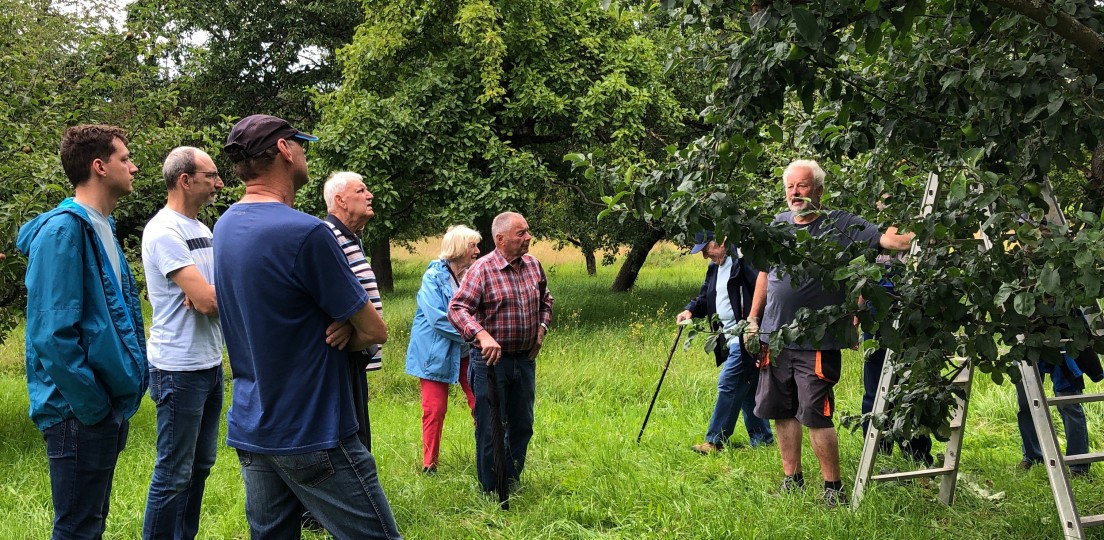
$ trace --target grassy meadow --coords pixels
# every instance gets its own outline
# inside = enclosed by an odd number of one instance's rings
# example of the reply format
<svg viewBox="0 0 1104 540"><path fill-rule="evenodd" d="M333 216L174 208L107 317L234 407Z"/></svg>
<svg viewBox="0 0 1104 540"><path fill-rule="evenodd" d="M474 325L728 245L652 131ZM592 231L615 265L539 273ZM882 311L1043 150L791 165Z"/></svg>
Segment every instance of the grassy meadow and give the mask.
<svg viewBox="0 0 1104 540"><path fill-rule="evenodd" d="M803 454L808 490L804 496L776 496L781 470L777 447L732 449L708 458L690 452L689 445L701 441L715 400L717 367L698 344L676 353L641 445L634 442L675 334L674 316L699 288L705 267L703 260L663 244L652 253L633 292L616 294L607 291L617 267L600 267L597 278L587 277L581 257L537 243L533 251L545 264L556 301L554 321L538 363L535 433L520 488L506 513L479 491L474 471L472 423L458 387L452 392L437 476L421 475L420 400L417 379L404 373L404 357L421 273L438 246L433 242L420 244L416 253L395 252L396 291L383 299L391 337L385 351L384 369L371 375L373 443L382 482L404 536L412 539L461 538L599 538L622 539L715 538L1060 538L1061 532L1044 468L1024 472L1014 469L1020 458L1013 389L981 378L975 384L956 500L950 508L937 501L937 481L875 485L857 511L819 507L819 469L806 441ZM48 538L52 516L46 456L41 435L28 419L21 329L0 346L0 539ZM155 410L148 398L132 421L128 445L118 465L106 537L121 539L139 538L148 484L155 456ZM243 489L234 452L224 445L207 487L200 538L248 538ZM836 399L842 412L858 413L861 395L861 353L848 351ZM1097 464L1088 478L1073 481L1082 513L1104 513L1104 468ZM845 487L851 489L861 448L861 434L840 429L841 458ZM1092 449L1104 449L1104 405L1087 404ZM878 460L877 468L908 467L897 455ZM1089 538L1104 538L1104 528L1089 529ZM735 437L747 443L741 422Z"/></svg>

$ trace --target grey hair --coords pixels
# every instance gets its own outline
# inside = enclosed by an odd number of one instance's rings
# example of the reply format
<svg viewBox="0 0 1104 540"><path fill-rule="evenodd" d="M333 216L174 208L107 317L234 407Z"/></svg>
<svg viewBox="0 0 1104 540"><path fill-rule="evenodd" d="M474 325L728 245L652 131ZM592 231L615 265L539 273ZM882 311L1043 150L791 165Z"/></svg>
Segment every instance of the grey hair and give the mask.
<svg viewBox="0 0 1104 540"><path fill-rule="evenodd" d="M338 171L331 174L326 181L324 185L323 192L324 199L327 207L327 211L332 212L334 209L336 195L344 191L348 186L349 182L354 181L363 181L363 176L355 172L343 171Z"/></svg>
<svg viewBox="0 0 1104 540"><path fill-rule="evenodd" d="M196 165L197 153L204 152L198 148L187 146L173 148L166 157L164 162L162 171L167 190L171 191L177 188L177 180L181 174L190 173L194 173Z"/></svg>
<svg viewBox="0 0 1104 540"><path fill-rule="evenodd" d="M515 219L524 219L524 217L519 213L507 211L499 214L493 220L491 229L492 235L497 239L498 234L504 234Z"/></svg>
<svg viewBox="0 0 1104 540"><path fill-rule="evenodd" d="M449 227L442 239L441 247L439 257L448 261L453 261L465 256L468 252L470 243L475 242L479 242L482 238L480 233L464 225L454 225Z"/></svg>
<svg viewBox="0 0 1104 540"><path fill-rule="evenodd" d="M784 171L782 176L783 180L795 169L807 169L812 173L813 177L814 187L820 190L823 190L826 174L819 164L813 160L795 160L788 165Z"/></svg>

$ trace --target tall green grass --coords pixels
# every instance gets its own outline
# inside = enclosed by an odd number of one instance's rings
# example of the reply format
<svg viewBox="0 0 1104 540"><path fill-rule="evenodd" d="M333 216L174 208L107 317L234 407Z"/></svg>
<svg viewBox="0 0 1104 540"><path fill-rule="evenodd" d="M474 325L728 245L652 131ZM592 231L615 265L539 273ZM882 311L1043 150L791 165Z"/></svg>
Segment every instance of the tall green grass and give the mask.
<svg viewBox="0 0 1104 540"><path fill-rule="evenodd" d="M1019 460L1014 391L981 378L975 384L956 502L950 508L938 502L936 481L875 485L857 511L823 509L817 502L819 469L806 443L803 460L810 488L803 496L775 496L782 472L776 447L732 449L713 457L697 456L688 447L701 440L714 403L717 368L699 344L677 350L641 445L634 442L675 334L673 317L699 288L705 265L699 257L680 257L672 248L661 248L642 270L638 284L631 293L615 294L606 290L615 268L601 267L597 278L588 277L581 262L562 262L548 266L557 315L539 361L535 432L521 486L508 512L499 511L496 501L481 494L474 476L472 422L458 389L453 392L443 437L439 473L431 478L421 474L420 403L417 379L404 374L403 361L414 309L414 296L426 261L416 258L396 263L396 291L384 299L391 334L382 371L371 375L373 443L382 482L402 531L407 538L627 538L1058 538L1061 532L1043 468L1023 473L1013 468ZM0 538L48 538L52 516L47 465L41 435L28 420L21 334L17 332L0 350ZM138 538L155 451L154 407L148 399L133 420L127 449L119 461L106 537L123 539ZM247 538L243 491L234 451L223 446L207 488L201 534L202 538ZM861 355L848 351L837 399L842 412L858 413L861 394ZM1088 479L1074 480L1078 501L1085 513L1104 513L1104 499L1100 487L1104 470L1098 464ZM839 437L845 484L850 488L861 449L861 435L843 430ZM1101 449L1104 418L1100 404L1087 405L1093 449ZM877 467L908 467L900 457L880 458ZM737 427L737 440L748 442L742 424ZM1096 529L1089 536L1104 539L1104 530Z"/></svg>

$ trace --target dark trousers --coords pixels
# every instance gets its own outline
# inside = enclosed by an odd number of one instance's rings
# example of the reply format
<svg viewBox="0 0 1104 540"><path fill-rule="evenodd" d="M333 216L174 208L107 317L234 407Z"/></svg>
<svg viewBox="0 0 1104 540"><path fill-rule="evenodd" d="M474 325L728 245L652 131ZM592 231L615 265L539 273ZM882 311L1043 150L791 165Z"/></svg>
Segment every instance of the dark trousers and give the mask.
<svg viewBox="0 0 1104 540"><path fill-rule="evenodd" d="M861 408L862 414L867 414L873 410L877 389L886 356L886 349L880 349L873 352L863 366L863 373L864 393ZM930 466L934 461L931 454L932 442L930 436L922 435L906 441L897 441L904 456L916 461ZM880 451L887 454L892 452L893 440L882 438ZM869 425L869 421L864 421L863 426L864 437L867 432Z"/></svg>
<svg viewBox="0 0 1104 540"><path fill-rule="evenodd" d="M63 421L44 430L43 434L46 444L53 503L54 507L53 539L100 539L105 531L114 471L119 454L125 448L130 422L113 409L106 418L93 425L85 425L74 418Z"/></svg>
<svg viewBox="0 0 1104 540"><path fill-rule="evenodd" d="M528 445L533 433L535 389L535 362L524 353L513 354L503 353L499 362L493 366L487 366L478 349L472 348L470 355L469 375L475 399L476 468L478 477L484 491L490 492L495 491L497 484L492 439L493 428L490 406L488 400L488 370L494 369L497 380L500 416L504 423L507 477L512 481L517 481L524 467Z"/></svg>

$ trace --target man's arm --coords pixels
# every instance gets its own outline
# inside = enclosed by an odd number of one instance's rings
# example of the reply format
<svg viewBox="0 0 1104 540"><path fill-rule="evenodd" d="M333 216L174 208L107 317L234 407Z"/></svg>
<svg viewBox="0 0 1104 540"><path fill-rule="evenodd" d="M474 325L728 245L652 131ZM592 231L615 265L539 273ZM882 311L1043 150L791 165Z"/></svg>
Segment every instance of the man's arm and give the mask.
<svg viewBox="0 0 1104 540"><path fill-rule="evenodd" d="M744 336L744 341L746 347L749 342L759 340L759 321L764 308L768 289L768 272L763 271L758 274L756 281L750 309L747 318L748 324Z"/></svg>
<svg viewBox="0 0 1104 540"><path fill-rule="evenodd" d="M218 310L214 286L209 284L195 265L190 265L168 273L168 277L184 291L186 299L186 305L202 314L212 317L218 317Z"/></svg>
<svg viewBox="0 0 1104 540"><path fill-rule="evenodd" d="M497 341L482 326L475 318L474 314L480 303L482 296L483 280L482 267L478 266L470 269L465 275L448 308L448 319L456 328L464 339L477 341L477 347L488 365L495 365L501 357L501 348Z"/></svg>
<svg viewBox="0 0 1104 540"><path fill-rule="evenodd" d="M898 227L889 227L881 236L879 240L879 245L883 248L898 251L905 251L909 249L916 234L911 232L904 234L898 234Z"/></svg>
<svg viewBox="0 0 1104 540"><path fill-rule="evenodd" d="M372 345L381 345L387 342L388 337L387 326L370 300L348 320L356 331L350 341L349 346L351 350L362 350Z"/></svg>
<svg viewBox="0 0 1104 540"><path fill-rule="evenodd" d="M706 303L705 298L707 292L710 274L713 269L712 266L707 270L706 277L696 297L692 299L676 317L676 322L679 322L696 317L702 317L706 315L704 307Z"/></svg>

